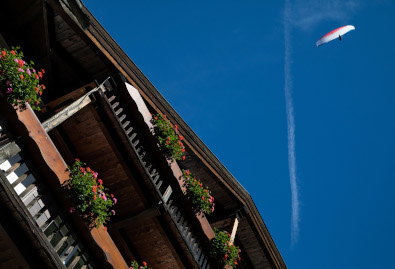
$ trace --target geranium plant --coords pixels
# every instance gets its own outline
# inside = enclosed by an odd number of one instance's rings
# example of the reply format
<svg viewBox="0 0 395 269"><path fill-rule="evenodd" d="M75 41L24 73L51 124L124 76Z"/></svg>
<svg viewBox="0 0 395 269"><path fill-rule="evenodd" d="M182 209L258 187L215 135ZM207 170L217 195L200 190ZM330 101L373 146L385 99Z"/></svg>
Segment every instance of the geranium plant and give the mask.
<svg viewBox="0 0 395 269"><path fill-rule="evenodd" d="M185 151L185 147L181 141L184 137L178 134L178 125L173 126L173 124L167 119L166 115L158 114L152 117L152 121L155 126L155 135L156 133L161 148L165 150L167 154L173 156L177 160L185 160L185 156L182 155Z"/></svg>
<svg viewBox="0 0 395 269"><path fill-rule="evenodd" d="M103 181L98 178L98 173L88 167L77 158L73 166L69 167L70 173L69 179L65 187L76 208L81 215L89 221L90 226L94 226L98 227L103 224L109 219L111 215L115 215L115 211L110 208L117 203L117 199L112 195L114 194L109 195L106 193L107 189L103 185ZM70 210L72 213L73 209Z"/></svg>
<svg viewBox="0 0 395 269"><path fill-rule="evenodd" d="M194 207L204 213L209 214L213 212L214 210L215 203L214 202L214 197L212 196L211 195L209 190L204 188L203 187L202 183L197 178L193 177L189 170L183 170L182 169L184 178L185 178L187 190L187 194L190 199L191 200Z"/></svg>
<svg viewBox="0 0 395 269"><path fill-rule="evenodd" d="M0 90L5 93L8 102L17 105L22 105L28 102L33 109L40 110L39 106L38 106L41 101L40 95L41 96L45 87L43 84L39 84L46 70L35 71L34 64L31 60L29 64L23 60L23 53L19 51L19 47L12 48L12 50L2 49L0 57Z"/></svg>
<svg viewBox="0 0 395 269"><path fill-rule="evenodd" d="M129 269L151 269L146 265L148 264L144 261L143 260L141 267L136 261L132 261L131 263L131 267L130 265Z"/></svg>
<svg viewBox="0 0 395 269"><path fill-rule="evenodd" d="M227 265L235 268L241 259L240 254L241 250L231 242L229 233L225 231L220 231L214 227L215 237L211 241L211 245L210 256L215 259L223 266Z"/></svg>

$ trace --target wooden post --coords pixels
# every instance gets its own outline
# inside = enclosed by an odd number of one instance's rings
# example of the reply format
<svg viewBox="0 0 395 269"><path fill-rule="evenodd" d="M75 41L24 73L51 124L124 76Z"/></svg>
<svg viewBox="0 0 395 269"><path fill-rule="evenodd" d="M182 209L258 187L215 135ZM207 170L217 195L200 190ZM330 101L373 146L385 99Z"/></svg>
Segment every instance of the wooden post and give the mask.
<svg viewBox="0 0 395 269"><path fill-rule="evenodd" d="M237 214L233 219L232 221L230 232L230 242L233 243L235 238L239 222L239 218Z"/></svg>

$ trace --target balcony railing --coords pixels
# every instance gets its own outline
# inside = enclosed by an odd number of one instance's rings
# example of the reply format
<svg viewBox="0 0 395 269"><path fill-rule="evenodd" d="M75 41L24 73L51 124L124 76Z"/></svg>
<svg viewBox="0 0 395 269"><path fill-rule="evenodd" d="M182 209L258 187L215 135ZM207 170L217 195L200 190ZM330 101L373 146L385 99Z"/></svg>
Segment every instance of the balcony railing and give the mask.
<svg viewBox="0 0 395 269"><path fill-rule="evenodd" d="M137 125L133 125L133 116L127 112L127 106L122 104L122 100L115 95L114 91L102 96L104 97L105 103L110 109L113 116L117 119L119 126L122 130L123 134L136 155L155 189L161 198L165 211L170 215L173 222L177 228L185 243L199 268L206 269L210 268L208 257L204 250L204 247L198 238L198 234L194 230L180 204L183 202L176 199L170 199L174 189L172 188L179 188L179 186L171 186L171 181L165 177L160 168L150 161L148 150L148 146L143 147L145 137L137 131Z"/></svg>
<svg viewBox="0 0 395 269"><path fill-rule="evenodd" d="M79 240L77 235L73 231L69 222L61 211L51 192L30 163L23 151L18 145L8 137L7 131L0 125L0 176L7 188L13 195L19 204L30 214L32 223L37 229L41 236L47 240L47 245L52 251L56 253L60 262L57 264L63 264L65 268L73 268L77 269L82 268L95 268L93 261L91 260L87 250Z"/></svg>

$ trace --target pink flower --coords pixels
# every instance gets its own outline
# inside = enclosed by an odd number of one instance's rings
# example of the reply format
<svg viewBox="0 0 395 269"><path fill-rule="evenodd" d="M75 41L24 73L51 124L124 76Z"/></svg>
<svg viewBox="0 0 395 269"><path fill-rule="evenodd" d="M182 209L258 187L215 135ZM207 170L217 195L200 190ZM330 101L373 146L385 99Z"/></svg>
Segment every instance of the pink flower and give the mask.
<svg viewBox="0 0 395 269"><path fill-rule="evenodd" d="M118 203L117 202L117 199L115 198L113 198L114 204Z"/></svg>
<svg viewBox="0 0 395 269"><path fill-rule="evenodd" d="M16 58L13 60L17 63L18 63L18 59Z"/></svg>
<svg viewBox="0 0 395 269"><path fill-rule="evenodd" d="M70 207L69 212L72 213L76 210L75 209L74 207Z"/></svg>
<svg viewBox="0 0 395 269"><path fill-rule="evenodd" d="M98 175L97 171L96 173L95 171L93 174L95 178L96 180L98 176Z"/></svg>
<svg viewBox="0 0 395 269"><path fill-rule="evenodd" d="M115 211L113 210L111 210L112 214L115 215Z"/></svg>
<svg viewBox="0 0 395 269"><path fill-rule="evenodd" d="M20 72L24 72L25 71L21 68L18 68L19 73Z"/></svg>
<svg viewBox="0 0 395 269"><path fill-rule="evenodd" d="M8 94L12 92L12 88L7 88L7 92Z"/></svg>
<svg viewBox="0 0 395 269"><path fill-rule="evenodd" d="M31 73L30 69L27 69L26 71L29 76L31 75Z"/></svg>

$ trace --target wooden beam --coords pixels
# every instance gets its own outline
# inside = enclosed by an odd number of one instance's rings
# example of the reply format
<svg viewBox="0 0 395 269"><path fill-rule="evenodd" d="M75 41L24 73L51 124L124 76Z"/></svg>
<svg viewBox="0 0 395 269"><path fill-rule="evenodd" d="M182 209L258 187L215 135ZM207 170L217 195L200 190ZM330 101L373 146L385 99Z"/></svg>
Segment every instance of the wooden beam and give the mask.
<svg viewBox="0 0 395 269"><path fill-rule="evenodd" d="M230 242L233 243L236 235L237 229L239 224L239 220L237 216L235 216L232 221L232 224L230 232Z"/></svg>
<svg viewBox="0 0 395 269"><path fill-rule="evenodd" d="M97 86L96 82L92 82L88 84L73 91L46 104L45 105L41 110L45 112L53 110L53 111L57 112L67 104L78 99L89 91L93 89Z"/></svg>
<svg viewBox="0 0 395 269"><path fill-rule="evenodd" d="M57 113L49 119L42 123L42 125L44 129L47 133L54 128L59 125L66 120L79 111L84 107L89 104L93 100L88 96L91 94L96 91L100 90L105 91L103 84L98 87L90 91L63 109L59 112Z"/></svg>
<svg viewBox="0 0 395 269"><path fill-rule="evenodd" d="M141 222L142 221L161 215L160 208L162 207L162 203L158 203L158 204L153 206L153 207L146 209L139 213L135 215L122 220L116 222L112 222L108 227L112 229L119 229L127 227L131 225L134 225Z"/></svg>

